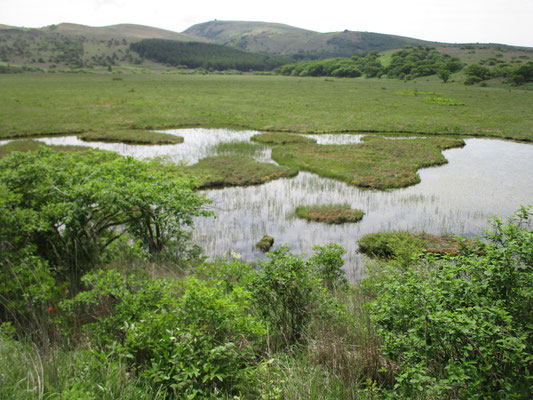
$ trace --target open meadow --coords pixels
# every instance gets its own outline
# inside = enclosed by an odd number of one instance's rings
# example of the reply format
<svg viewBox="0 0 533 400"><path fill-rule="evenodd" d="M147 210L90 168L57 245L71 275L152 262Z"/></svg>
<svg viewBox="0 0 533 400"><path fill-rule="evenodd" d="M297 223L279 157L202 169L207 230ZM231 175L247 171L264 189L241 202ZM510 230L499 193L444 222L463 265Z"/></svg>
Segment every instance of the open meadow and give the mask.
<svg viewBox="0 0 533 400"><path fill-rule="evenodd" d="M105 74L13 74L0 76L0 138L133 129L164 129L195 126L208 127L245 128L259 130L317 133L334 132L390 132L485 136L531 141L533 137L533 91L505 88L466 87L458 83L443 84L434 78L405 82L387 79L336 79L243 75Z"/></svg>

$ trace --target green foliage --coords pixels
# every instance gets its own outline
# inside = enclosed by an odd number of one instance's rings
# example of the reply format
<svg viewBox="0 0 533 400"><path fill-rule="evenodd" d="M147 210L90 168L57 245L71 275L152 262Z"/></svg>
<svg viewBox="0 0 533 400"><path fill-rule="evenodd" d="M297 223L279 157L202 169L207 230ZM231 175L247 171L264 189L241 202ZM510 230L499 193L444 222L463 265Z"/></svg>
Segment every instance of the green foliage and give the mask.
<svg viewBox="0 0 533 400"><path fill-rule="evenodd" d="M168 64L175 66L185 66L189 68L201 68L217 70L226 70L231 69L240 71L259 70L271 70L285 63L286 59L245 52L227 47L222 45L194 42L184 42L172 40L158 39L145 39L130 45L130 49L138 53L141 57L153 60L157 62Z"/></svg>
<svg viewBox="0 0 533 400"><path fill-rule="evenodd" d="M406 269L388 269L380 284L380 294L370 308L383 340L383 351L397 364L395 394L411 398L415 396L434 398L481 398L485 399L526 398L531 385L531 356L533 350L531 340L533 293L532 289L533 275L533 231L528 230L529 211L523 208L517 219L505 224L495 218L492 231L487 233L482 256L471 252L441 261L427 256Z"/></svg>
<svg viewBox="0 0 533 400"><path fill-rule="evenodd" d="M334 243L323 246L314 246L313 249L315 253L308 261L326 288L332 291L338 289L343 289L347 287L348 283L343 269L344 265L344 261L343 257L346 253L346 250L341 246Z"/></svg>
<svg viewBox="0 0 533 400"><path fill-rule="evenodd" d="M465 84L471 84L470 82L474 83L483 81L491 78L491 72L489 68L478 64L471 64L466 67L464 71L468 78Z"/></svg>
<svg viewBox="0 0 533 400"><path fill-rule="evenodd" d="M509 80L512 84L517 85L521 85L527 83L533 82L533 62L529 61L527 64L519 66L510 72L509 75L510 75Z"/></svg>
<svg viewBox="0 0 533 400"><path fill-rule="evenodd" d="M402 49L392 54L390 63L386 70L387 76L394 78L405 79L410 79L438 74L441 79L446 82L451 73L461 70L463 66L459 59L439 52L434 48L420 46L414 47L407 46Z"/></svg>
<svg viewBox="0 0 533 400"><path fill-rule="evenodd" d="M408 232L392 232L390 233L373 233L364 235L358 240L359 250L363 253L370 255L370 256L388 259L393 259L399 256L404 249L409 253L421 252L424 248L424 241L413 234Z"/></svg>
<svg viewBox="0 0 533 400"><path fill-rule="evenodd" d="M167 280L145 280L131 276L125 277L114 271L85 275L84 281L90 290L80 293L71 301L65 302L64 306L73 316L101 314L100 318L87 325L93 341L103 343L129 358L141 376L162 393L183 398L214 398L226 393L235 393L248 368L252 367L261 350L266 331L262 323L250 314L251 293L241 286L229 287L224 281L213 278L205 282L193 277L187 279L181 284L173 284Z"/></svg>
<svg viewBox="0 0 533 400"><path fill-rule="evenodd" d="M302 257L291 254L286 246L269 251L267 261L262 262L256 276L250 285L250 289L255 306L269 327L269 339L273 348L282 349L297 344L304 338L307 328L313 317L330 316L338 310L333 298L323 290L322 281L322 276L326 278L327 285L333 286L339 283L339 258L343 251L333 246L328 248L317 248L319 252L312 261L305 262ZM328 263L328 265L316 265L322 262Z"/></svg>
<svg viewBox="0 0 533 400"><path fill-rule="evenodd" d="M34 152L24 153L14 153L0 161L0 184L5 194L1 197L2 207L34 217L32 222L21 226L10 236L6 233L3 241L10 254L17 254L16 242L24 239L35 253L48 263L57 278L68 281L75 290L82 275L101 262L107 247L126 233L138 239L146 251L153 254L159 253L168 248L183 250L183 241L187 238L182 226L192 225L193 215L207 215L201 208L205 201L193 192L191 182L185 179L172 178L151 168L150 164L110 153L97 151L66 153L54 153L44 147Z"/></svg>

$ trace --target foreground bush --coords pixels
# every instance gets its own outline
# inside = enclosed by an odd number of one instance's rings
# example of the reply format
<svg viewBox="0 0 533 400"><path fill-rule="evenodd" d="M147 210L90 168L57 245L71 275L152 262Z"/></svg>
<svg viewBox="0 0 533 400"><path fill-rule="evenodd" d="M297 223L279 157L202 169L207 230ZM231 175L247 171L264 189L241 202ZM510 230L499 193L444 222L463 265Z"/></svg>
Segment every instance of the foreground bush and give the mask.
<svg viewBox="0 0 533 400"><path fill-rule="evenodd" d="M487 234L488 244L481 244L484 255L466 254L444 260L425 257L407 269L388 270L378 288L378 298L370 308L384 342L383 349L388 357L397 363L395 393L410 398L446 398L481 399L526 398L532 384L531 369L533 346L531 339L533 292L533 232L528 229L529 212L524 208L517 219L505 224L496 219L493 224L493 231Z"/></svg>

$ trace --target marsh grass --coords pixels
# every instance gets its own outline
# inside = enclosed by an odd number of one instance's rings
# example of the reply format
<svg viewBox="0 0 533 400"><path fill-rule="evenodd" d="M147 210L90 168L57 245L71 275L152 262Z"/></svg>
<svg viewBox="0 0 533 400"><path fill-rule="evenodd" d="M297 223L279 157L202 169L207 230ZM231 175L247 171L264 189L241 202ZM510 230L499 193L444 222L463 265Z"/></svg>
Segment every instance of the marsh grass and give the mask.
<svg viewBox="0 0 533 400"><path fill-rule="evenodd" d="M315 173L323 177L340 180L349 184L365 188L384 189L406 187L420 182L420 178L416 171L420 168L444 164L447 162L441 151L445 149L464 146L464 140L444 138L412 139L408 140L388 140L377 137L365 137L363 143L352 145L298 145L278 146L273 149L272 158L280 164Z"/></svg>
<svg viewBox="0 0 533 400"><path fill-rule="evenodd" d="M111 142L133 144L160 145L165 144L176 144L183 143L184 138L179 136L158 132L142 130L120 130L116 131L108 131L88 132L79 136L80 139L86 141Z"/></svg>
<svg viewBox="0 0 533 400"><path fill-rule="evenodd" d="M261 152L265 147L248 141L234 141L232 142L222 142L217 144L212 147L214 154L238 154L252 157Z"/></svg>
<svg viewBox="0 0 533 400"><path fill-rule="evenodd" d="M54 151L87 151L89 148L82 146L60 145L47 145L39 141L33 140L15 140L0 146L0 159L11 153L16 151L21 152L36 151L39 147L43 146L51 149Z"/></svg>
<svg viewBox="0 0 533 400"><path fill-rule="evenodd" d="M184 168L183 171L197 178L199 187L202 188L255 185L264 183L278 178L295 176L298 172L295 168L280 166L268 163L261 163L248 156L232 155L223 155L201 159L197 164L195 164Z"/></svg>
<svg viewBox="0 0 533 400"><path fill-rule="evenodd" d="M265 133L257 135L252 136L250 140L260 143L270 145L300 144L312 144L317 143L315 139L293 134L281 132L274 132L272 133Z"/></svg>
<svg viewBox="0 0 533 400"><path fill-rule="evenodd" d="M415 233L404 231L399 231L395 232L382 232L363 235L358 241L359 247L359 251L371 257L382 259L396 258L403 252L408 250L412 253L425 252L443 255L457 255L462 248L468 247L475 251L478 248L474 241L462 239L448 235L436 235L425 233Z"/></svg>
<svg viewBox="0 0 533 400"><path fill-rule="evenodd" d="M0 99L0 138L131 129L165 129L194 126L255 129L261 131L278 131L302 133L367 132L389 132L447 134L505 137L529 141L533 139L530 116L533 92L506 88L466 88L460 83L441 83L436 80L418 80L406 82L387 79L333 79L329 82L319 79L304 79L292 77L245 75L187 75L131 74L122 81L111 81L108 74L13 74L0 76L2 95ZM414 96L398 96L393 94L400 91L436 92L441 97L452 98L467 105L459 113L455 107L433 107Z"/></svg>
<svg viewBox="0 0 533 400"><path fill-rule="evenodd" d="M358 222L363 218L364 214L363 210L353 209L347 204L341 204L321 205L298 206L295 210L295 214L297 217L312 221L323 222L329 224L337 224Z"/></svg>

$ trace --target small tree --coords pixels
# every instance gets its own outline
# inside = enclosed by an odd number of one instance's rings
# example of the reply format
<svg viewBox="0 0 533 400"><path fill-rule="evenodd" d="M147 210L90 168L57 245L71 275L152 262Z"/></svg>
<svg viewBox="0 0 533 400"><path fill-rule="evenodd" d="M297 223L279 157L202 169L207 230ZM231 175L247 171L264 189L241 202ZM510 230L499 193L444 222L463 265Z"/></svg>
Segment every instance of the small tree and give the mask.
<svg viewBox="0 0 533 400"><path fill-rule="evenodd" d="M442 83L447 83L451 75L451 73L448 69L444 68L440 68L437 74L439 78L440 79L444 82Z"/></svg>

